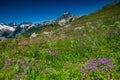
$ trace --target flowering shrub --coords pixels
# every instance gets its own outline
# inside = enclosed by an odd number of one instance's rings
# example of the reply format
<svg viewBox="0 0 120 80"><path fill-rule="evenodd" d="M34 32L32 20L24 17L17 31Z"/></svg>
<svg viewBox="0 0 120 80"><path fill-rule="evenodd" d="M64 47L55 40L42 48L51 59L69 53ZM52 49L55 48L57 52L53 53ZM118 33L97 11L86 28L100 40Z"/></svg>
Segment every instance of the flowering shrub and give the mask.
<svg viewBox="0 0 120 80"><path fill-rule="evenodd" d="M95 72L108 72L108 73L112 71L112 69L114 69L116 65L114 64L114 60L111 58L99 58L97 59L95 58L85 63L84 67L83 67L79 69L85 73L88 73L88 75L90 71L90 73ZM84 74L82 77L85 78ZM95 76L95 78L96 78L96 77ZM101 79L100 78L100 80L101 80Z"/></svg>

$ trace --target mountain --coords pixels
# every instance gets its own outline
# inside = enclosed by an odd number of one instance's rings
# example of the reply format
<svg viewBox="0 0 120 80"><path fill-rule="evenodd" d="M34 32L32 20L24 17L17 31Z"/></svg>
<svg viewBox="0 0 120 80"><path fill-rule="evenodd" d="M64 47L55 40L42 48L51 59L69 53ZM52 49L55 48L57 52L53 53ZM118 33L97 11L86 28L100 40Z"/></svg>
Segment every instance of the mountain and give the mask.
<svg viewBox="0 0 120 80"><path fill-rule="evenodd" d="M12 35L11 37L14 37L18 34L22 34L23 33L31 27L35 25L31 23L33 22L24 22L20 24L15 28L15 30Z"/></svg>
<svg viewBox="0 0 120 80"><path fill-rule="evenodd" d="M9 37L15 30L16 29L3 23L0 23L0 36L3 37Z"/></svg>
<svg viewBox="0 0 120 80"><path fill-rule="evenodd" d="M14 22L9 23L8 25L3 24L2 23L0 27L2 28L0 28L2 31L0 34L4 37L14 37L19 34L30 34L34 32L42 30L48 27L49 26L63 26L71 22L75 17L76 16L74 16L69 12L65 12L64 14L57 19L52 21L46 21L38 24L34 24L31 22L23 22L18 25Z"/></svg>
<svg viewBox="0 0 120 80"><path fill-rule="evenodd" d="M16 26L18 25L14 22L12 22L7 25L10 26L14 28L18 27Z"/></svg>
<svg viewBox="0 0 120 80"><path fill-rule="evenodd" d="M45 21L41 23L37 24L33 24L30 22L24 22L18 25L15 29L15 31L14 31L12 36L10 37L14 37L18 34L30 34L34 32L37 32L46 28L49 26L63 26L69 23L74 20L75 16L74 16L69 12L65 12L64 14L57 19L52 21ZM11 26L13 25L14 27L15 23L11 23L10 27Z"/></svg>
<svg viewBox="0 0 120 80"><path fill-rule="evenodd" d="M61 26L63 26L68 23L74 19L74 16L69 12L65 12L61 17L56 20L57 23Z"/></svg>
<svg viewBox="0 0 120 80"><path fill-rule="evenodd" d="M15 29L14 28L3 23L0 23L0 30L5 30L14 31Z"/></svg>

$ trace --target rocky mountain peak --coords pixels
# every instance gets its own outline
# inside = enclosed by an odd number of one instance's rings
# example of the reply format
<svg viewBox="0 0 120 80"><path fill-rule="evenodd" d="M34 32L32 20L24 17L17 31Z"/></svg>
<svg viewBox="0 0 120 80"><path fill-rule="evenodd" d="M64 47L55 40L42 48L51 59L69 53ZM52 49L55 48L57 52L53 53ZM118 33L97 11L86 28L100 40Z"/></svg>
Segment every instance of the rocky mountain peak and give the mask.
<svg viewBox="0 0 120 80"><path fill-rule="evenodd" d="M19 26L22 28L24 28L32 25L32 22L22 22Z"/></svg>
<svg viewBox="0 0 120 80"><path fill-rule="evenodd" d="M14 28L18 26L17 25L15 22L12 22L7 25L10 26Z"/></svg>
<svg viewBox="0 0 120 80"><path fill-rule="evenodd" d="M66 19L74 16L69 12L65 11L67 12L63 12L65 13L59 18L62 19Z"/></svg>
<svg viewBox="0 0 120 80"><path fill-rule="evenodd" d="M60 26L62 26L68 23L69 22L71 21L69 20L73 20L74 16L69 12L65 11L67 12L63 12L65 13L59 18L58 19L57 21Z"/></svg>
<svg viewBox="0 0 120 80"><path fill-rule="evenodd" d="M13 32L15 31L15 28L12 27L7 25L8 24L2 23L0 23L0 35L1 39L5 39L1 37L9 37L12 33Z"/></svg>

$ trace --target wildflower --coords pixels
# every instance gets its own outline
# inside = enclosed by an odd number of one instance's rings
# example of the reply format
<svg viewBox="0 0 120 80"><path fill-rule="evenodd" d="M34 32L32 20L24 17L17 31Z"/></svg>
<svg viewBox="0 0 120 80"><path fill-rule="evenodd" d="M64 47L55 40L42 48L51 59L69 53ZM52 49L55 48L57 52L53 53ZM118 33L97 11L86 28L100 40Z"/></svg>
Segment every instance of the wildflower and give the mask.
<svg viewBox="0 0 120 80"><path fill-rule="evenodd" d="M116 65L109 65L108 67L111 69L115 68Z"/></svg>
<svg viewBox="0 0 120 80"><path fill-rule="evenodd" d="M84 68L80 68L80 70L85 72L87 70Z"/></svg>
<svg viewBox="0 0 120 80"><path fill-rule="evenodd" d="M109 59L110 58L102 58L101 61L102 64L108 63Z"/></svg>
<svg viewBox="0 0 120 80"><path fill-rule="evenodd" d="M8 66L12 64L12 60L9 58L5 60L5 64L3 65Z"/></svg>
<svg viewBox="0 0 120 80"><path fill-rule="evenodd" d="M18 80L19 76L17 75L15 75L15 79Z"/></svg>
<svg viewBox="0 0 120 80"><path fill-rule="evenodd" d="M106 80L111 80L110 73L108 73L108 79Z"/></svg>
<svg viewBox="0 0 120 80"><path fill-rule="evenodd" d="M86 74L85 72L82 76L82 78L86 78Z"/></svg>
<svg viewBox="0 0 120 80"><path fill-rule="evenodd" d="M96 67L97 66L92 66L90 67L92 72L93 71L94 71Z"/></svg>
<svg viewBox="0 0 120 80"><path fill-rule="evenodd" d="M24 64L25 63L22 59L18 59L17 61L18 65L20 62L20 64Z"/></svg>
<svg viewBox="0 0 120 80"><path fill-rule="evenodd" d="M52 50L49 52L49 54L57 57L58 55L58 54L54 49L50 49Z"/></svg>
<svg viewBox="0 0 120 80"><path fill-rule="evenodd" d="M22 60L20 59L17 60L18 63L22 63Z"/></svg>
<svg viewBox="0 0 120 80"><path fill-rule="evenodd" d="M61 37L55 34L54 36L53 34L53 38L57 40L58 39Z"/></svg>
<svg viewBox="0 0 120 80"><path fill-rule="evenodd" d="M104 68L105 72L107 69L107 67L105 65Z"/></svg>
<svg viewBox="0 0 120 80"><path fill-rule="evenodd" d="M96 60L98 59L94 58L94 62L98 61Z"/></svg>
<svg viewBox="0 0 120 80"><path fill-rule="evenodd" d="M100 66L99 71L102 71L102 68L104 67Z"/></svg>
<svg viewBox="0 0 120 80"><path fill-rule="evenodd" d="M22 45L28 45L29 43L29 41L27 40L25 40L17 44Z"/></svg>
<svg viewBox="0 0 120 80"><path fill-rule="evenodd" d="M115 68L116 65L113 64L113 60L110 58L100 58L96 59L96 58L90 61L85 63L86 68L85 66L85 68L80 68L80 70L84 72L87 71L92 71L92 72L96 70L103 71L103 70L106 71L111 71L111 69Z"/></svg>
<svg viewBox="0 0 120 80"><path fill-rule="evenodd" d="M107 64L109 62L109 58L98 58L98 61L96 61L100 64Z"/></svg>
<svg viewBox="0 0 120 80"><path fill-rule="evenodd" d="M24 71L25 73L26 69L26 65L24 63L21 67Z"/></svg>
<svg viewBox="0 0 120 80"><path fill-rule="evenodd" d="M23 72L22 72L17 75L21 78L28 78L28 74L27 74Z"/></svg>
<svg viewBox="0 0 120 80"><path fill-rule="evenodd" d="M95 77L94 80L103 80L101 78Z"/></svg>
<svg viewBox="0 0 120 80"><path fill-rule="evenodd" d="M92 62L87 62L87 65L90 67L92 64Z"/></svg>

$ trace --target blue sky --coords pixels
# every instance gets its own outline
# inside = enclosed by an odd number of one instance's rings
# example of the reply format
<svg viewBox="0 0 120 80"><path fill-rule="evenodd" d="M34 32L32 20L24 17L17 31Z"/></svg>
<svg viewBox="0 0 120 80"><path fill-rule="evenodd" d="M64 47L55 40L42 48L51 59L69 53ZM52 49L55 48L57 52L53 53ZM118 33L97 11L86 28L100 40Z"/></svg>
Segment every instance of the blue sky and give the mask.
<svg viewBox="0 0 120 80"><path fill-rule="evenodd" d="M116 0L0 0L0 22L7 23L13 22L13 21L17 23L20 23L24 21L27 21L35 23L39 23L45 21L58 19L57 18L60 16L66 11L68 11L75 15L79 16L82 15L88 14L93 12L101 8L106 5L111 3L115 1Z"/></svg>

